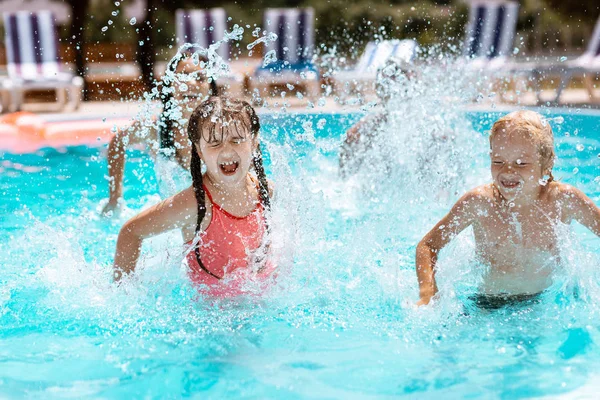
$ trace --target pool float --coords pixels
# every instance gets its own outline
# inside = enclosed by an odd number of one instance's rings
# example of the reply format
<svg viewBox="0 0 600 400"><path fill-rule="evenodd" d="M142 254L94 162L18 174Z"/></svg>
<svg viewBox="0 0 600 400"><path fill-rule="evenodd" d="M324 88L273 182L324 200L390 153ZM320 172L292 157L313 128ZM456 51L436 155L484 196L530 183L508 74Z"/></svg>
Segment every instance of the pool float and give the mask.
<svg viewBox="0 0 600 400"><path fill-rule="evenodd" d="M103 144L109 141L117 130L122 129L130 125L132 121L130 117L102 118L91 116L79 116L58 115L58 117L51 115L43 116L29 112L15 112L0 117L0 151L8 151L14 153L23 153L32 152L44 147L58 147L84 145Z"/></svg>

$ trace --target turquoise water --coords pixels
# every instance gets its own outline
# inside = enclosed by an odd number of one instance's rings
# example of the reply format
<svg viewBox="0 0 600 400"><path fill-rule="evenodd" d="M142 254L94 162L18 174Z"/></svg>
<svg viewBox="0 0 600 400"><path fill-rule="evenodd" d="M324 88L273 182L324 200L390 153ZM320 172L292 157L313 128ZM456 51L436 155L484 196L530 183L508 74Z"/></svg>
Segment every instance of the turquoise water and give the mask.
<svg viewBox="0 0 600 400"><path fill-rule="evenodd" d="M137 151L130 152L126 178L126 207L118 218L104 219L97 215L107 195L105 148L43 149L33 154L0 153L0 397L86 398L178 397L327 398L447 397L514 398L596 393L600 356L598 265L600 240L578 225L564 239L569 262L540 304L491 312L476 311L466 300L475 283L478 269L471 263L472 241L468 232L441 255L438 279L444 296L436 308L413 308L418 296L413 257L416 243L458 197L458 191L440 192L421 190L410 178L415 171L399 171L403 177L385 182L340 181L337 169L338 147L344 132L360 115L263 116L263 138L267 152L267 172L276 183L275 219L280 230L281 276L277 286L264 296L217 303L199 298L185 277L178 253L181 240L176 233L163 235L146 243L136 284L119 288L110 283L111 262L120 225L142 208L160 199L151 159ZM558 158L554 176L585 191L596 203L600 203L600 116L555 111L549 116L565 118L554 125ZM464 169L464 186L488 180L485 133L499 114L470 112L465 117L478 150Z"/></svg>

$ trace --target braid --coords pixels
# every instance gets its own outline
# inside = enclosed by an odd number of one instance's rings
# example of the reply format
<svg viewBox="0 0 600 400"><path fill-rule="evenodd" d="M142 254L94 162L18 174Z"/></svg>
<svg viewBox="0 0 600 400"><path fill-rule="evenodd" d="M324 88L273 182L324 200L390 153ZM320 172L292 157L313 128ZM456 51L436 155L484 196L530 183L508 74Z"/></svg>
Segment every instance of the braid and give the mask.
<svg viewBox="0 0 600 400"><path fill-rule="evenodd" d="M190 169L193 187L197 203L197 219L195 232L197 237L201 229L201 225L206 213L205 198L205 193L203 183L201 159L192 143L192 153ZM218 279L222 278L214 274L205 267L201 260L199 246L196 246L194 250L197 262L201 269L208 274Z"/></svg>
<svg viewBox="0 0 600 400"><path fill-rule="evenodd" d="M254 167L259 183L259 198L261 203L265 209L270 210L270 199L269 192L268 183L265 172L264 173L263 158L261 148L259 144L253 157L253 163Z"/></svg>
<svg viewBox="0 0 600 400"><path fill-rule="evenodd" d="M171 117L171 111L176 107L172 87L174 75L177 69L178 64L182 57L183 56L179 54L170 60L166 68L166 71L162 81L163 87L161 91L160 99L162 104L162 111L159 117L158 127L159 129L159 145L161 149L175 149L175 142L173 130L173 121Z"/></svg>

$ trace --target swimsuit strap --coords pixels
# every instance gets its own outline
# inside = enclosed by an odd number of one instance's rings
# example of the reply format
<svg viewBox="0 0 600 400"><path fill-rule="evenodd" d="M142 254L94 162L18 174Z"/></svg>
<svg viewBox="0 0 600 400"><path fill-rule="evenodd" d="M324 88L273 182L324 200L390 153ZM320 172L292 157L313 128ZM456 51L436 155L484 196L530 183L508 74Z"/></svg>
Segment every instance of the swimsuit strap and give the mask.
<svg viewBox="0 0 600 400"><path fill-rule="evenodd" d="M262 209L262 204L259 199L257 207L251 212L247 215L242 217L231 214L220 205L214 201L212 196L205 184L203 184L203 188L208 197L209 200L214 210L215 209L216 209L231 218L241 220L241 219L245 219L252 215L256 210ZM253 180L252 178L251 176L251 180Z"/></svg>

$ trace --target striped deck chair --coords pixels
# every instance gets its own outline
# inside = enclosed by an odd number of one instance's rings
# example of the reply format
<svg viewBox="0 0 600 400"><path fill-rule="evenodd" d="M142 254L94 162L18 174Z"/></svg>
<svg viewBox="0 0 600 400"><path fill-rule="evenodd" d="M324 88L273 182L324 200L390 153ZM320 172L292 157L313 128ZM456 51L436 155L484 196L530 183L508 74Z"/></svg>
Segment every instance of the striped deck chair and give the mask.
<svg viewBox="0 0 600 400"><path fill-rule="evenodd" d="M518 16L519 4L512 1L488 2L479 0L471 3L470 14L466 32L463 54L474 68L483 69L498 69L502 67L511 53L516 31L516 25Z"/></svg>
<svg viewBox="0 0 600 400"><path fill-rule="evenodd" d="M337 72L334 77L336 86L353 84L358 87L361 84L366 84L374 87L376 77L378 69L385 65L386 61L392 57L407 63L411 63L415 60L418 48L417 42L411 39L395 40L373 41L368 43L363 53L356 64L353 68Z"/></svg>
<svg viewBox="0 0 600 400"><path fill-rule="evenodd" d="M227 23L227 16L224 8L214 8L205 10L198 9L188 10L180 9L176 11L176 30L178 46L188 43L192 43L197 44L204 48L208 49L210 45L222 40L225 36L225 32L228 28ZM230 69L218 77L218 85L222 87L226 86L229 91L240 91L243 83L243 76L233 73ZM222 59L225 63L229 64L231 60L230 42L222 42L216 52Z"/></svg>
<svg viewBox="0 0 600 400"><path fill-rule="evenodd" d="M263 29L277 34L277 40L266 43L263 55L268 58L274 56L275 60L257 69L253 82L265 83L269 85L289 84L294 85L304 85L310 97L318 96L319 86L319 71L312 61L314 45L314 8L272 8L266 10L264 16Z"/></svg>
<svg viewBox="0 0 600 400"><path fill-rule="evenodd" d="M549 75L555 76L556 75L560 76L560 81L556 91L555 97L550 101L554 103L558 103L563 91L568 85L573 77L578 76L583 76L586 88L591 99L598 102L600 99L594 92L594 84L593 79L595 75L600 73L600 16L596 23L595 28L589 42L586 50L581 56L569 61L558 63L554 63L547 65L539 65L534 69L533 74L538 102L541 103L541 90L539 84L539 80L543 77Z"/></svg>
<svg viewBox="0 0 600 400"><path fill-rule="evenodd" d="M20 109L23 103L24 93L30 90L37 90L52 89L56 90L58 102L61 108L68 104L74 109L80 105L83 79L68 72L62 71L59 59L58 36L55 26L54 17L50 11L30 12L26 10L13 13L3 13L5 32L5 43L7 58L8 79L3 82L3 87L11 93L11 105L14 110Z"/></svg>

